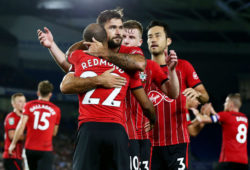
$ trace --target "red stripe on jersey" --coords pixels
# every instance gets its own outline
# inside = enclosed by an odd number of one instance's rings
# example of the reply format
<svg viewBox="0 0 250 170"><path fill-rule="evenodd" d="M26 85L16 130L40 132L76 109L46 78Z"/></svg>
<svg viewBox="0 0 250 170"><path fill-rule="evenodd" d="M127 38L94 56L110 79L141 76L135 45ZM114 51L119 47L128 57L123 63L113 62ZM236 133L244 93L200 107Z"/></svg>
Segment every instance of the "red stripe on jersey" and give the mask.
<svg viewBox="0 0 250 170"><path fill-rule="evenodd" d="M165 146L178 144L183 143L189 143L189 136L187 128L186 112L187 112L185 105L186 105L186 97L182 93L186 88L195 86L195 85L200 83L200 80L191 64L184 60L179 59L177 64L176 71L179 80L180 86L180 92L179 96L176 100L170 99L160 91L160 89L154 84L152 84L152 88L149 95L149 98L158 99L158 101L153 101L154 106L155 105L157 113L157 120L154 128L150 135L152 144L154 146ZM163 66L162 68L165 73L168 74L168 70L167 66Z"/></svg>

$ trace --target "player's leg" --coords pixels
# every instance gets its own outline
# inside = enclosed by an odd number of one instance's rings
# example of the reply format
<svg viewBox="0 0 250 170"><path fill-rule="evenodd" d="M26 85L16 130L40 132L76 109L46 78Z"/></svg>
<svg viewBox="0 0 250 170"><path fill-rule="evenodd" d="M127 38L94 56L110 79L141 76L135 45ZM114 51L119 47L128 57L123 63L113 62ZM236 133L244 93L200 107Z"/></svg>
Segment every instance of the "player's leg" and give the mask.
<svg viewBox="0 0 250 170"><path fill-rule="evenodd" d="M188 145L187 143L184 143L180 144L172 145L168 146L169 154L170 155L168 160L169 164L168 165L169 169L174 170L187 170L188 168Z"/></svg>
<svg viewBox="0 0 250 170"><path fill-rule="evenodd" d="M140 152L139 150L140 146L139 145L139 141L137 140L129 140L129 150L130 166L130 170L138 170L139 168L139 163L140 161L139 156Z"/></svg>
<svg viewBox="0 0 250 170"><path fill-rule="evenodd" d="M101 129L98 127L99 123L95 122L88 122L82 124L78 131L76 143L76 147L74 152L73 161L73 170L99 170L100 168L100 152L99 154L100 148L100 142L99 138Z"/></svg>
<svg viewBox="0 0 250 170"><path fill-rule="evenodd" d="M105 127L106 128L102 127L104 136L103 137L105 142L105 146L102 147L105 148L105 153L107 154L104 154L105 157L103 157L106 163L107 167L108 170L112 169L115 170L129 170L129 158L128 145L129 145L127 133L122 125L114 123L106 123ZM105 156L106 155L110 155L109 156Z"/></svg>
<svg viewBox="0 0 250 170"><path fill-rule="evenodd" d="M168 152L166 147L164 146L154 146L152 150L151 166L151 170L167 170L167 160L168 154L167 154Z"/></svg>
<svg viewBox="0 0 250 170"><path fill-rule="evenodd" d="M151 143L149 139L145 139L147 140L139 140L140 148L140 166L141 170L149 170L151 158Z"/></svg>
<svg viewBox="0 0 250 170"><path fill-rule="evenodd" d="M22 161L18 159L3 159L4 166L5 170L22 170L23 169L22 166Z"/></svg>
<svg viewBox="0 0 250 170"><path fill-rule="evenodd" d="M52 170L53 168L53 159L54 157L52 152L50 151L44 151L42 152L41 150L41 156L38 162L38 170Z"/></svg>
<svg viewBox="0 0 250 170"><path fill-rule="evenodd" d="M39 155L38 155L37 151L26 149L26 153L28 165L30 170L37 170L38 166Z"/></svg>

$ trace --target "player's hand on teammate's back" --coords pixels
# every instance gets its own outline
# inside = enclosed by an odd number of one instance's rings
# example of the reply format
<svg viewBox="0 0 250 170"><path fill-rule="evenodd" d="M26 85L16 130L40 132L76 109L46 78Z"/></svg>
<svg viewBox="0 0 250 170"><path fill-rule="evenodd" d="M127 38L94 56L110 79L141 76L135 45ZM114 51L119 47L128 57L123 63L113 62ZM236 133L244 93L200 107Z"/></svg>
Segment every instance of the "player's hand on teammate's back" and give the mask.
<svg viewBox="0 0 250 170"><path fill-rule="evenodd" d="M37 32L38 38L41 44L42 45L47 48L50 48L52 46L53 42L54 42L52 33L50 31L47 27L44 27L44 33L42 30L38 29Z"/></svg>
<svg viewBox="0 0 250 170"><path fill-rule="evenodd" d="M98 57L107 57L108 55L108 51L109 51L107 47L103 47L105 46L100 42L96 40L94 39L96 38L92 38L93 42L84 42L83 44L88 46L88 50L84 50L84 52L90 55Z"/></svg>
<svg viewBox="0 0 250 170"><path fill-rule="evenodd" d="M166 49L164 51L166 59L166 63L168 66L169 70L172 70L170 71L174 70L178 62L178 58L174 50L170 50L170 51L169 55Z"/></svg>
<svg viewBox="0 0 250 170"><path fill-rule="evenodd" d="M104 88L119 88L125 85L126 85L127 81L126 83L126 78L112 74L112 72L116 69L114 68L111 69L106 71L99 76L101 83Z"/></svg>
<svg viewBox="0 0 250 170"><path fill-rule="evenodd" d="M201 96L201 93L197 91L192 88L186 88L183 92L182 94L191 100L193 100Z"/></svg>

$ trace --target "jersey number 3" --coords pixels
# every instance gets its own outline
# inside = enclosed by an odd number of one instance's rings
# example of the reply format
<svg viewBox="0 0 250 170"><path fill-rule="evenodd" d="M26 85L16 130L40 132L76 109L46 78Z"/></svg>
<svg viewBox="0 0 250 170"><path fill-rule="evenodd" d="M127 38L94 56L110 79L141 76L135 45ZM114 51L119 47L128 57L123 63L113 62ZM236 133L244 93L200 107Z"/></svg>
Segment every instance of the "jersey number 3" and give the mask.
<svg viewBox="0 0 250 170"><path fill-rule="evenodd" d="M119 93L120 93L121 89L122 88L114 88L114 89L111 93L102 103L102 105L118 107L120 107L121 103L121 101L116 101L114 100ZM82 104L99 104L100 98L91 98L91 96L94 92L97 89L95 89L88 91L85 95L84 100L83 98ZM82 73L80 77L85 78L90 77L94 77L98 75L95 72L91 71L87 71L83 73ZM115 73L110 73L117 76L119 76L119 75Z"/></svg>

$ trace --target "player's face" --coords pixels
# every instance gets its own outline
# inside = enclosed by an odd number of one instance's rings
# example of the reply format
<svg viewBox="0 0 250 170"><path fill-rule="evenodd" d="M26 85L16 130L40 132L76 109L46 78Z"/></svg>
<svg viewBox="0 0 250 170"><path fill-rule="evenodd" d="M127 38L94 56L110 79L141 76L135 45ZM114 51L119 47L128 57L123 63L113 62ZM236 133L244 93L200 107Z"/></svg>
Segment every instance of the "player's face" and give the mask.
<svg viewBox="0 0 250 170"><path fill-rule="evenodd" d="M150 53L157 56L158 55L163 53L165 48L167 48L168 42L167 43L167 38L163 27L159 26L155 26L151 28L150 28L147 35L147 40L148 46Z"/></svg>
<svg viewBox="0 0 250 170"><path fill-rule="evenodd" d="M104 27L107 33L108 38L108 42L109 48L114 49L112 48L116 48L120 46L122 42L123 25L123 24L121 19L118 19L114 18L108 21L104 24Z"/></svg>
<svg viewBox="0 0 250 170"><path fill-rule="evenodd" d="M125 28L123 32L123 38L122 45L127 46L134 46L138 47L141 46L142 42L141 35L140 31L137 29L131 29Z"/></svg>
<svg viewBox="0 0 250 170"><path fill-rule="evenodd" d="M12 104L13 108L21 112L23 111L24 106L26 102L26 98L23 96L17 96L12 102Z"/></svg>

